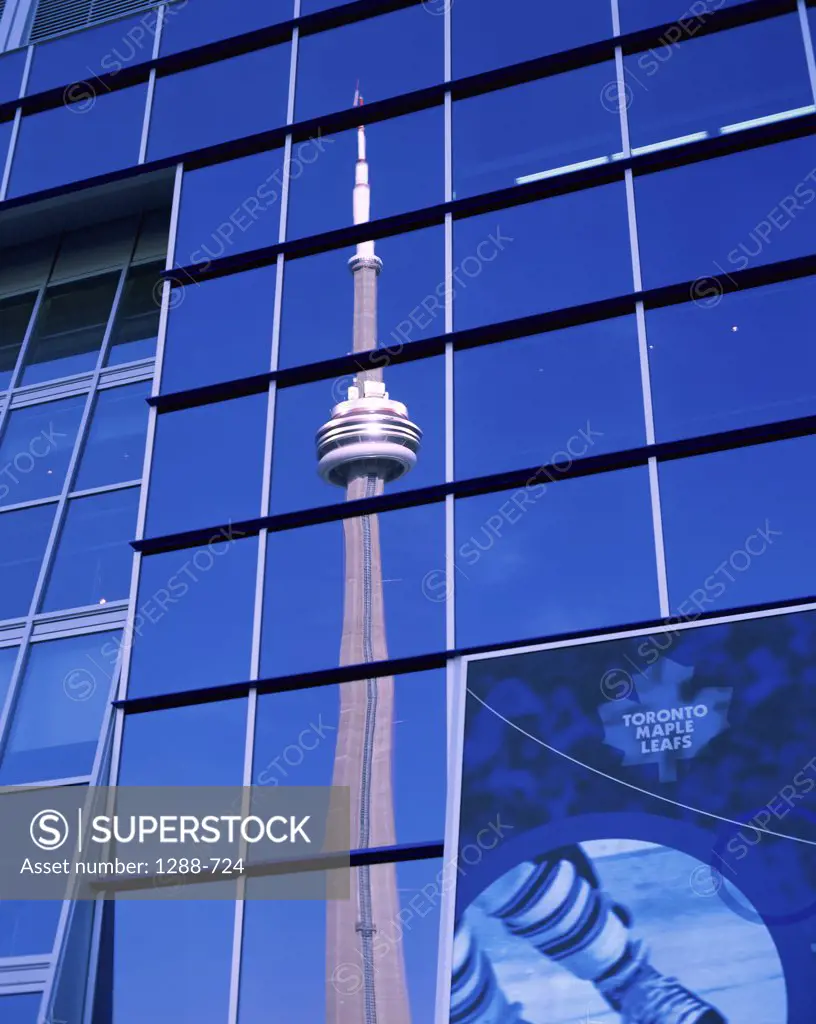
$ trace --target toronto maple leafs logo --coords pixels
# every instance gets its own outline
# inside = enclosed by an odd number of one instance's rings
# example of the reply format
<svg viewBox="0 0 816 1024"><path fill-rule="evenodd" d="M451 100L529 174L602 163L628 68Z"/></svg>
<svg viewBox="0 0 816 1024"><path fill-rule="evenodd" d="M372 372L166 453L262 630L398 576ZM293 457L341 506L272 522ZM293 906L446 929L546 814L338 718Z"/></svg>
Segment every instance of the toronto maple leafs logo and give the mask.
<svg viewBox="0 0 816 1024"><path fill-rule="evenodd" d="M673 782L677 778L677 761L692 758L716 736L728 728L727 716L733 689L724 687L706 687L689 700L686 686L695 670L664 657L656 664L633 678L633 692L624 700L606 702L598 709L604 724L605 742L625 753L623 765L657 763L660 782Z"/></svg>

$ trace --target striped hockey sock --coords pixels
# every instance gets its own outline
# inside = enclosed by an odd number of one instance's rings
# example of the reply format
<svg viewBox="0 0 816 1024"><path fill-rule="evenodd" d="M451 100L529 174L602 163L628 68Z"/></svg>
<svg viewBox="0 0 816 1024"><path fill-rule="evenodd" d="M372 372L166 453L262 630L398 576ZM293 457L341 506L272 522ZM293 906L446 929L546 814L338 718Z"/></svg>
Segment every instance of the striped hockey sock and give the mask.
<svg viewBox="0 0 816 1024"><path fill-rule="evenodd" d="M479 948L478 941L464 920L457 927L454 939L450 1023L455 1024L524 1024L520 1021L517 1005L510 1006L499 985L492 965L485 953Z"/></svg>

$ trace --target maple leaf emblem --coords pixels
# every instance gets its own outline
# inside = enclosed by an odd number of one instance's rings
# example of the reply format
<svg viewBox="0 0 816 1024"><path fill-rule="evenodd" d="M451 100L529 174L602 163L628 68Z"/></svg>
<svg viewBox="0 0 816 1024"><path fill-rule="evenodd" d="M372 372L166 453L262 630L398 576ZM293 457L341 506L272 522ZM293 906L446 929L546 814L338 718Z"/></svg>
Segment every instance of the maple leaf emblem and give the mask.
<svg viewBox="0 0 816 1024"><path fill-rule="evenodd" d="M683 698L683 689L694 673L694 668L680 665L666 657L633 678L633 690L625 700L609 700L597 709L604 724L605 743L625 753L623 765L657 763L660 782L672 782L677 779L677 761L692 758L716 736L728 728L727 716L732 692L730 687L708 687L698 692L691 701Z"/></svg>

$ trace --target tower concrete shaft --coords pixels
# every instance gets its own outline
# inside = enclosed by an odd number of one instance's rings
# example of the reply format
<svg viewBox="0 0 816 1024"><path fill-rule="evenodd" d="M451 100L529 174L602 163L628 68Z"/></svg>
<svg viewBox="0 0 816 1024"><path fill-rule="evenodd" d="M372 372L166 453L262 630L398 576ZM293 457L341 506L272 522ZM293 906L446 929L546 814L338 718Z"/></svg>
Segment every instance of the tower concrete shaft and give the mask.
<svg viewBox="0 0 816 1024"><path fill-rule="evenodd" d="M351 869L350 900L329 900L327 915L327 1024L411 1024L398 914L400 909L395 864ZM350 788L351 841L360 849L393 845L396 841L393 799L394 677L366 678L342 685L333 777L333 785ZM322 436L329 451L339 423L347 432L323 461L333 467L323 475L344 486L349 502L383 494L386 481L400 475L414 463L392 457L397 444L383 445L379 432L354 424L373 416L365 402L382 411L381 418L408 422L402 406L386 403L380 368L359 372L349 395L350 401L337 406L332 420L317 437L320 456ZM344 610L340 663L347 666L388 659L379 522L374 514L344 520ZM371 242L362 242L349 262L354 284L353 351L362 352L377 347L377 281L382 265ZM369 190L364 128L359 128L354 197L354 222L363 224L369 220ZM365 407L348 428L342 412L344 406Z"/></svg>

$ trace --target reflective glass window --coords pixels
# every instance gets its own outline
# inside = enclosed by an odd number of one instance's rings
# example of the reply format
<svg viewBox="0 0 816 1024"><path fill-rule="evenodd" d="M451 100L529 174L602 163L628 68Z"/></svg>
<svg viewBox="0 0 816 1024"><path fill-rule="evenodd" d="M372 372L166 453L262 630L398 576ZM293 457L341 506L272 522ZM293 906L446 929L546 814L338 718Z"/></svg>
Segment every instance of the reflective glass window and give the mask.
<svg viewBox="0 0 816 1024"><path fill-rule="evenodd" d="M325 10L338 6L348 2L348 0L301 0L300 11L302 16ZM286 4L289 0L284 0Z"/></svg>
<svg viewBox="0 0 816 1024"><path fill-rule="evenodd" d="M318 474L315 447L315 432L328 421L334 404L347 399L349 386L355 381L352 375L279 390L276 399L271 501L270 510L272 514L344 501L345 490L322 480ZM384 381L389 397L406 405L410 419L420 427L422 435L416 466L399 479L388 483L385 489L389 493L440 483L444 480L444 437L445 421L444 358L439 357L386 367Z"/></svg>
<svg viewBox="0 0 816 1024"><path fill-rule="evenodd" d="M277 127L285 123L289 80L290 46L286 44L259 50L159 78L156 85L148 148L148 159L153 160L202 148ZM202 95L207 97L207 103L200 103Z"/></svg>
<svg viewBox="0 0 816 1024"><path fill-rule="evenodd" d="M139 219L135 217L110 220L67 232L58 237L58 247L49 281L51 285L89 277L93 274L114 269L119 270L127 261L132 250Z"/></svg>
<svg viewBox="0 0 816 1024"><path fill-rule="evenodd" d="M41 992L7 995L0 997L0 1017L5 1024L37 1024L39 1010L42 996Z"/></svg>
<svg viewBox="0 0 816 1024"><path fill-rule="evenodd" d="M105 365L115 365L151 357L155 354L160 319L161 291L160 273L164 268L163 264L150 264L145 266L133 267L129 270L111 334Z"/></svg>
<svg viewBox="0 0 816 1024"><path fill-rule="evenodd" d="M119 275L113 273L49 288L40 309L32 338L28 348L21 383L28 385L93 369L96 365L112 307Z"/></svg>
<svg viewBox="0 0 816 1024"><path fill-rule="evenodd" d="M10 198L63 185L120 170L136 164L138 160L147 91L145 84L122 89L95 98L85 96L72 103L23 117L16 146L8 194ZM51 158L57 151L60 155L59 161Z"/></svg>
<svg viewBox="0 0 816 1024"><path fill-rule="evenodd" d="M639 29L671 22L677 26L667 41L661 40L660 45L667 47L679 30L682 38L692 37L698 34L714 12L746 2L746 0L707 0L696 7L687 0L618 0L620 12L621 30L625 33Z"/></svg>
<svg viewBox="0 0 816 1024"><path fill-rule="evenodd" d="M12 132L13 122L10 121L0 122L0 167L5 167L6 160L7 156Z"/></svg>
<svg viewBox="0 0 816 1024"><path fill-rule="evenodd" d="M163 269L167 251L171 214L169 207L165 206L156 209L151 209L143 214L140 226L137 244L133 254L133 263L141 263L157 260L161 260L161 266L157 269Z"/></svg>
<svg viewBox="0 0 816 1024"><path fill-rule="evenodd" d="M261 665L262 675L276 676L336 667L340 661L347 551L359 550L363 559L371 537L371 559L376 559L378 538L386 642L373 644L367 660L362 650L349 657L349 663L396 658L445 649L444 605L426 597L424 579L430 571L444 566L444 508L439 504L387 512L382 514L317 525L268 535ZM348 572L359 579L364 570L351 561Z"/></svg>
<svg viewBox="0 0 816 1024"><path fill-rule="evenodd" d="M139 488L131 488L84 498L75 499L69 502L46 592L41 608L44 612L102 604L127 598L129 594L133 551L129 543L135 534L139 497Z"/></svg>
<svg viewBox="0 0 816 1024"><path fill-rule="evenodd" d="M457 623L456 643L463 646L518 640L632 622L659 617L659 606L648 472L646 466L589 477L558 481L554 470L550 485L543 474L518 490L470 498L457 502L454 564L443 571L441 566L427 588L439 600L448 586L455 586Z"/></svg>
<svg viewBox="0 0 816 1024"><path fill-rule="evenodd" d="M255 537L228 541L229 530L216 534L207 546L150 556L142 559L129 681L129 697L135 697L190 690L245 680L249 677L258 542Z"/></svg>
<svg viewBox="0 0 816 1024"><path fill-rule="evenodd" d="M19 650L18 646L0 648L0 712L2 710L7 694ZM0 908L4 904L0 900Z"/></svg>
<svg viewBox="0 0 816 1024"><path fill-rule="evenodd" d="M36 46L26 91L28 95L77 82L102 94L107 90L99 81L99 76L116 73L151 59L156 25L156 12L148 12L141 16L113 21L81 31L76 31ZM71 90L66 91L66 99L73 99Z"/></svg>
<svg viewBox="0 0 816 1024"><path fill-rule="evenodd" d="M284 271L280 355L280 366L288 367L349 354L353 349L354 285L348 262L355 250L340 249L286 262ZM376 334L379 346L397 352L411 342L442 334L445 327L444 229L442 225L378 240L375 249L384 266L377 279L377 317ZM391 356L384 352L381 365L386 365Z"/></svg>
<svg viewBox="0 0 816 1024"><path fill-rule="evenodd" d="M229 36L235 36L290 19L294 14L293 0L244 0L230 11L229 21L225 26L223 0L196 0L192 3L187 0L166 5L160 51L162 56L218 41Z"/></svg>
<svg viewBox="0 0 816 1024"><path fill-rule="evenodd" d="M273 265L242 273L209 280L174 289L171 295L162 371L162 393L168 393L259 374L270 370L277 268Z"/></svg>
<svg viewBox="0 0 816 1024"><path fill-rule="evenodd" d="M794 13L676 44L659 46L624 58L625 95L628 101L631 145L636 148L670 140L677 144L701 137L700 132L714 137L748 121L804 111L813 102L798 16ZM757 76L754 70L761 61L764 74Z"/></svg>
<svg viewBox="0 0 816 1024"><path fill-rule="evenodd" d="M3 583L0 593L0 620L20 617L28 614L54 517L55 505L45 505L28 509L0 514L0 572Z"/></svg>
<svg viewBox="0 0 816 1024"><path fill-rule="evenodd" d="M247 723L247 699L242 699L196 704L150 712L128 715L125 720L119 784L129 786L240 786L242 782Z"/></svg>
<svg viewBox="0 0 816 1024"><path fill-rule="evenodd" d="M147 519L147 535L158 536L231 521L251 519L260 515L260 507L268 394L264 393L161 415L157 422Z"/></svg>
<svg viewBox="0 0 816 1024"><path fill-rule="evenodd" d="M372 102L433 85L442 81L444 73L443 52L443 19L430 17L423 5L414 5L401 10L300 38L298 53L298 84L296 94L296 120L304 120L351 106L354 98L355 82L359 79L361 95L365 102Z"/></svg>
<svg viewBox="0 0 816 1024"><path fill-rule="evenodd" d="M110 698L113 679L118 669L120 632L105 632L34 644L31 647L12 719L11 729L0 767L0 784L15 784L88 775L92 769L104 714Z"/></svg>
<svg viewBox="0 0 816 1024"><path fill-rule="evenodd" d="M437 107L366 126L366 142L371 188L371 219L377 219L442 202L444 198L444 124L442 107ZM350 225L353 218L352 198L357 156L357 131L353 130L333 135L318 135L293 146L292 152L287 237L292 238L315 234Z"/></svg>
<svg viewBox="0 0 816 1024"><path fill-rule="evenodd" d="M20 49L0 56L0 103L11 102L19 97L26 57L26 49Z"/></svg>
<svg viewBox="0 0 816 1024"><path fill-rule="evenodd" d="M589 457L646 444L645 427L636 321L633 316L576 326L567 329L456 352L454 369L455 463L457 476L463 478L555 463L566 457Z"/></svg>
<svg viewBox="0 0 816 1024"><path fill-rule="evenodd" d="M0 303L0 391L8 388L11 382L13 373L32 313L36 296L34 293L22 296L15 296Z"/></svg>
<svg viewBox="0 0 816 1024"><path fill-rule="evenodd" d="M121 899L113 904L110 977L104 980L105 990L111 993L109 1024L142 1024L147 1020L185 1021L194 1020L198 1024L222 1024L228 1017L235 906L231 899L211 899L212 885L218 885L226 894L235 891L235 882L216 882L209 885L190 885L161 899Z"/></svg>
<svg viewBox="0 0 816 1024"><path fill-rule="evenodd" d="M764 287L711 295L708 300L651 310L645 314L657 441L719 432L755 424L816 414L816 353L810 341L810 325L816 302L816 278L805 278Z"/></svg>
<svg viewBox="0 0 816 1024"><path fill-rule="evenodd" d="M280 199L283 176L283 150L275 150L191 171L184 175L174 258L175 266L208 265L213 260L273 244L278 241L280 225Z"/></svg>
<svg viewBox="0 0 816 1024"><path fill-rule="evenodd" d="M248 883L245 907L242 968L237 1024L266 1024L271 999L279 1007L283 1019L315 1021L327 1019L327 1007L346 996L358 995L363 985L362 956L354 926L341 916L343 901L257 899L252 894L263 890L264 880L255 878ZM425 860L352 869L354 887L360 887L363 871L376 900L388 900L388 911L384 906L376 920L384 919L376 945L378 970L391 974L390 958L402 960L411 1021L432 1021L435 1013L441 900L442 860ZM338 929L336 941L329 942L330 929Z"/></svg>
<svg viewBox="0 0 816 1024"><path fill-rule="evenodd" d="M636 178L635 187L642 273L645 288L694 279L691 297L707 302L718 288L708 277L812 253L816 210L816 140L810 137L760 148Z"/></svg>
<svg viewBox="0 0 816 1024"><path fill-rule="evenodd" d="M579 5L543 4L538 0L516 0L510 12L503 12L490 0L430 0L424 5L430 15L441 16L450 6L452 21L453 56L453 73L456 78L580 46L612 36L611 4L606 0L585 0Z"/></svg>
<svg viewBox="0 0 816 1024"><path fill-rule="evenodd" d="M660 484L671 613L692 617L700 612L809 596L813 590L813 578L816 571L816 550L812 542L812 525L816 507L816 492L812 476L807 470L816 453L816 437L805 437L669 462L660 466Z"/></svg>
<svg viewBox="0 0 816 1024"><path fill-rule="evenodd" d="M454 325L457 330L575 305L630 292L633 288L624 184L619 182L454 222L454 258L453 279Z"/></svg>
<svg viewBox="0 0 816 1024"><path fill-rule="evenodd" d="M150 393L150 382L139 383L102 390L98 393L73 490L82 490L141 478L148 414L147 398Z"/></svg>
<svg viewBox="0 0 816 1024"><path fill-rule="evenodd" d="M62 905L62 901L40 900L0 900L0 957L32 956L38 954L50 953L53 946ZM2 1013L2 1002L0 1002L0 1013ZM5 1024L6 1017L0 1017Z"/></svg>
<svg viewBox="0 0 816 1024"><path fill-rule="evenodd" d="M599 99L615 76L614 62L608 61L570 72L458 101L453 108L453 146L454 198L460 198L571 170L590 163L604 163L622 154L619 118L611 116Z"/></svg>
<svg viewBox="0 0 816 1024"><path fill-rule="evenodd" d="M380 765L389 776L382 784L391 785L396 837L388 830L378 832L379 824L373 822L370 846L378 846L439 840L444 834L446 767L446 687L444 670L374 680L378 706L384 718L376 720L384 735L393 736L390 757L373 761L375 773ZM363 681L270 694L258 699L252 784L262 786L331 786L339 751L347 750L348 732L360 716L364 717L367 699L367 683ZM335 785L349 785L347 773L335 781ZM352 827L353 846L359 845ZM379 790L378 781L371 784Z"/></svg>
<svg viewBox="0 0 816 1024"><path fill-rule="evenodd" d="M10 505L57 495L61 492L86 402L86 395L80 395L58 401L29 406L12 411L0 443L0 505Z"/></svg>

